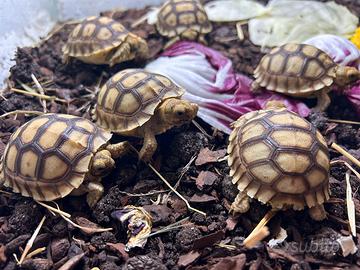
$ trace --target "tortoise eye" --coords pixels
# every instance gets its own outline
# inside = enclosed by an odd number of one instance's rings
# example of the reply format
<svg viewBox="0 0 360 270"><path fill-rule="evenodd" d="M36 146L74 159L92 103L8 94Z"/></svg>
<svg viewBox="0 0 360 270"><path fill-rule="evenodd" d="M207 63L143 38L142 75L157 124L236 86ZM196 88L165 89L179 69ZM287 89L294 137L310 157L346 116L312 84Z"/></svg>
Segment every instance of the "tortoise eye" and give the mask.
<svg viewBox="0 0 360 270"><path fill-rule="evenodd" d="M357 80L358 76L355 74L351 74L349 77L350 80L353 81Z"/></svg>
<svg viewBox="0 0 360 270"><path fill-rule="evenodd" d="M178 111L176 112L177 116L183 116L184 114L184 112L182 111Z"/></svg>

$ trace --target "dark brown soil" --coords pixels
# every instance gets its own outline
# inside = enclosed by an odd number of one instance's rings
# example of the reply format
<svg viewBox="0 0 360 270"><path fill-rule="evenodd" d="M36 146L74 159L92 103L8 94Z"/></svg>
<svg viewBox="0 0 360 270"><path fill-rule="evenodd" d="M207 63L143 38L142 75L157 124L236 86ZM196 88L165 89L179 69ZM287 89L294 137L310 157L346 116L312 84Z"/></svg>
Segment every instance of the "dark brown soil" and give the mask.
<svg viewBox="0 0 360 270"><path fill-rule="evenodd" d="M168 189L146 164L138 163L136 156L129 155L116 162L116 169L104 179L105 195L92 210L88 207L84 197L68 197L58 201L60 208L71 214L73 219L83 217L103 227L111 227L113 231L87 235L61 218L53 215L32 200L13 193L0 193L0 269L58 269L67 262L74 269L91 269L98 266L101 270L124 269L280 269L360 269L360 252L343 258L339 245L335 240L337 236L349 234L347 222L345 174L348 168L341 165L334 165L331 170L331 181L332 200L324 205L330 217L321 223L311 220L306 212L287 211L279 213L269 224L272 238L282 226L287 232L288 238L278 249L269 248L265 242L250 250L244 248L242 242L269 209L254 200L251 205L251 211L239 217L232 217L227 211L237 192L229 177L226 162L209 163L197 166L191 163L181 179L178 191L190 200L192 205L206 212L206 217L188 210L183 201L173 194L163 204L155 205L158 195L137 195ZM69 104L47 102L48 109L52 112L71 113L89 118L89 98L83 97L119 70L130 67L142 67L147 63L127 62L113 67L89 65L74 60L66 66L61 59L61 49L74 25L66 25L36 48L18 48L16 64L11 70L10 83L13 87L21 88L20 83L32 84L31 74L35 75L46 88L48 94L68 100ZM227 135L217 132L213 137L207 137L190 124L170 131L158 137L159 147L155 157L155 165L169 182L174 185L178 180L184 167L201 149L222 150L226 148ZM126 205L144 206L154 217L153 231L189 216L183 227L150 237L145 247L133 249L127 254L120 243L126 243L127 237L126 230L110 216L113 211ZM329 123L328 118L360 120L344 97L333 96L334 101L325 114L311 114L309 120L331 141L335 141L353 153L356 157L360 157L360 131L358 126ZM208 35L209 46L222 52L231 59L237 72L251 75L262 54L247 38L243 41L223 41L236 35L235 24L214 24L214 31ZM0 114L16 110L43 110L37 99L25 97L8 91L5 95L6 101L0 97ZM151 60L160 53L165 42L151 25L143 24L131 30L147 40L151 51ZM15 264L13 253L19 258L28 240L45 214L46 220L34 244L32 251L43 246L46 250L25 261L21 268ZM17 118L9 117L0 119L0 156L10 136L22 124L31 118L19 114ZM104 15L111 16L129 28L133 21L145 14L146 10L130 10L126 12L104 12ZM351 182L358 218L360 210L359 180L351 176ZM337 1L346 5L359 16L360 12L360 2L353 0ZM314 245L331 247L324 250L305 248ZM211 127L199 121L209 134L213 134ZM331 159L344 158L332 150ZM137 148L142 141L130 140ZM202 185L196 181L200 173L202 178ZM360 227L360 218L355 221ZM114 142L122 139L115 137Z"/></svg>

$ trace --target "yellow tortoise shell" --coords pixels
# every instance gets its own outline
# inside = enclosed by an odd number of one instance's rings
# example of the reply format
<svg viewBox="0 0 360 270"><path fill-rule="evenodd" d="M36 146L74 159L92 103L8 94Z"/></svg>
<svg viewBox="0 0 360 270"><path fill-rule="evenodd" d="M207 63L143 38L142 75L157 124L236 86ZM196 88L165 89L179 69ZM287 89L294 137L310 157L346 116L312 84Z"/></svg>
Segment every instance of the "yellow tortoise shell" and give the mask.
<svg viewBox="0 0 360 270"><path fill-rule="evenodd" d="M11 137L6 147L3 158L0 178L5 180L4 185L10 187L16 192L20 193L24 196L32 197L36 200L45 201L51 201L66 196L74 189L78 188L83 182L93 156L97 151L109 141L111 137L110 133L98 127L93 123L85 118L62 114L46 114L37 117L22 125Z"/></svg>
<svg viewBox="0 0 360 270"><path fill-rule="evenodd" d="M311 207L321 204L329 199L329 157L327 144L320 132L310 123L296 114L285 109L273 109L271 110L262 110L248 113L239 118L234 124L234 129L230 135L228 149L229 158L228 163L231 169L230 174L239 190L246 193L249 197L255 198L262 202L271 204L273 208L281 208L289 206L296 210L302 209L306 206Z"/></svg>
<svg viewBox="0 0 360 270"><path fill-rule="evenodd" d="M157 18L157 28L160 34L171 38L179 35L183 32L189 29L195 30L198 34L204 34L208 33L212 30L212 26L208 19L207 15L202 5L196 0L170 0L165 2L159 11Z"/></svg>
<svg viewBox="0 0 360 270"><path fill-rule="evenodd" d="M151 73L141 69L125 69L112 76L101 89L98 96L96 106L94 112L94 118L99 126L117 133L126 132L133 130L141 126L148 121L149 121L158 105L164 100L170 98L180 98L184 93L184 89L180 88L169 79L162 75Z"/></svg>
<svg viewBox="0 0 360 270"><path fill-rule="evenodd" d="M335 76L335 69L337 65L326 53L313 46L304 44L285 44L272 50L262 58L254 73L255 80L260 86L273 91L295 96L306 96L333 84Z"/></svg>

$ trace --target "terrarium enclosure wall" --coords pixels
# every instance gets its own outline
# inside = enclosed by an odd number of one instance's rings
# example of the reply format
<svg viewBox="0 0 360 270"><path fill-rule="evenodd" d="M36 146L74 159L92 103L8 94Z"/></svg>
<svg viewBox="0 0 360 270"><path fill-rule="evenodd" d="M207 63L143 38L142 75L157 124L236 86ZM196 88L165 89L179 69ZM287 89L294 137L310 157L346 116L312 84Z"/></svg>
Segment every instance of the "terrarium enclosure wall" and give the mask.
<svg viewBox="0 0 360 270"><path fill-rule="evenodd" d="M97 15L102 11L114 9L143 8L147 5L158 5L165 0L105 0L101 1L83 0L2 0L0 2L0 88L4 86L4 81L9 74L8 70L15 63L12 60L17 47L28 46L34 45L52 29L57 22L73 19L80 19L88 16Z"/></svg>

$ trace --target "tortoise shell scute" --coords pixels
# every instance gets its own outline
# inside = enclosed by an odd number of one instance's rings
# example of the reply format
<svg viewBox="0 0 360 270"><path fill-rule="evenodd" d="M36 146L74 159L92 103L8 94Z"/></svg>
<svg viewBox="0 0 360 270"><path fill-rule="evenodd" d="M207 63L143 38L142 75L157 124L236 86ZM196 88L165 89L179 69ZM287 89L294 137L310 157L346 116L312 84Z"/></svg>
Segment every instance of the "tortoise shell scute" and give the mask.
<svg viewBox="0 0 360 270"><path fill-rule="evenodd" d="M6 185L25 196L30 196L37 200L43 200L47 201L56 199L67 195L75 188L79 187L88 171L91 159L94 153L109 141L111 134L98 127L90 121L83 118L69 115L57 114L46 114L35 118L26 123L22 126L13 134L8 143L5 151L2 166L2 171Z"/></svg>

